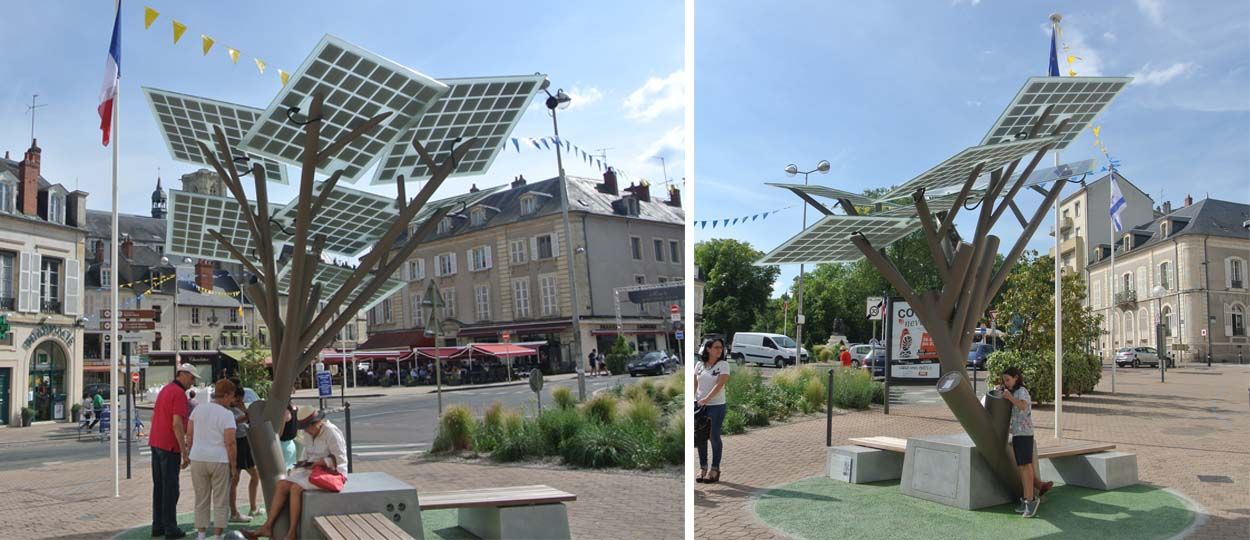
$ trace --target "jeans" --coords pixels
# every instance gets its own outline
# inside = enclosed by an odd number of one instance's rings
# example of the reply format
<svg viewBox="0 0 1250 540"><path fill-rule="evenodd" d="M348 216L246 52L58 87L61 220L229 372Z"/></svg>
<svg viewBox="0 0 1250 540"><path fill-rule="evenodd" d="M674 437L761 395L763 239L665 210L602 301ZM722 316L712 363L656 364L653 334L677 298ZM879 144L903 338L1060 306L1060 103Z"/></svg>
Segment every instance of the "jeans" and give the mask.
<svg viewBox="0 0 1250 540"><path fill-rule="evenodd" d="M181 454L154 447L151 447L153 494L152 500L153 508L152 531L168 533L178 530L176 518L176 506L180 495L179 478L181 459Z"/></svg>
<svg viewBox="0 0 1250 540"><path fill-rule="evenodd" d="M721 437L721 431L727 409L725 404L719 405L709 405L705 406L705 412L711 420L711 426L709 440L711 444L712 454L712 468L720 468L723 447ZM697 448L701 468L707 468L708 464L707 457L707 442L700 442Z"/></svg>

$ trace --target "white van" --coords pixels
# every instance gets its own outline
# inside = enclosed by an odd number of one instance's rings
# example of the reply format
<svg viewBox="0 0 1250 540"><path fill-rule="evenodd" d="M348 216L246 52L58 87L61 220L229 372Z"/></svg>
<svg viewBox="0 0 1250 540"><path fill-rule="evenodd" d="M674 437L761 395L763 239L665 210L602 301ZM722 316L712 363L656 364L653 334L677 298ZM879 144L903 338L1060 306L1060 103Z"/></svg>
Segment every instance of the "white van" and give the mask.
<svg viewBox="0 0 1250 540"><path fill-rule="evenodd" d="M730 358L742 363L755 363L759 365L772 365L779 368L796 363L796 343L786 335L767 333L739 332L734 335L730 351ZM807 362L809 357L807 349L801 349L802 362Z"/></svg>

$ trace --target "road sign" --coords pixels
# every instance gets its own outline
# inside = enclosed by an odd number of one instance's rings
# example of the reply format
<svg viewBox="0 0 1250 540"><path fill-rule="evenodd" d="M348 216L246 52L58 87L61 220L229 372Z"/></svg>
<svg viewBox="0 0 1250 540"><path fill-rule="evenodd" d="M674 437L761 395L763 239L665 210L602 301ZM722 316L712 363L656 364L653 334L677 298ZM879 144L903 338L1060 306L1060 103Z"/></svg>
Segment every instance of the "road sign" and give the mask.
<svg viewBox="0 0 1250 540"><path fill-rule="evenodd" d="M868 320L882 320L882 313L884 309L884 299L881 297L874 297L867 297L867 309L866 316Z"/></svg>
<svg viewBox="0 0 1250 540"><path fill-rule="evenodd" d="M151 319L155 318L155 310L147 309L121 309L119 312L119 318L126 319Z"/></svg>
<svg viewBox="0 0 1250 540"><path fill-rule="evenodd" d="M318 371L316 376L319 395L319 397L331 397L333 392L332 387L331 373L327 371Z"/></svg>
<svg viewBox="0 0 1250 540"><path fill-rule="evenodd" d="M1201 329L1201 335L1202 337L1206 337L1207 335L1207 329L1203 328L1205 329Z"/></svg>
<svg viewBox="0 0 1250 540"><path fill-rule="evenodd" d="M673 304L670 306L671 320L674 321L681 321L681 315L680 308L678 304Z"/></svg>
<svg viewBox="0 0 1250 540"><path fill-rule="evenodd" d="M541 369L535 368L531 370L529 377L529 385L532 391L537 393L541 391L544 385L543 375Z"/></svg>
<svg viewBox="0 0 1250 540"><path fill-rule="evenodd" d="M805 317L802 313L797 316L797 324L801 324L800 325L805 323Z"/></svg>
<svg viewBox="0 0 1250 540"><path fill-rule="evenodd" d="M123 343L139 343L147 341L149 342L154 340L154 336L153 332L142 331L144 332L130 332L119 334L119 341Z"/></svg>
<svg viewBox="0 0 1250 540"><path fill-rule="evenodd" d="M134 372L131 376L131 382L136 384L139 383L140 379L140 375L138 372Z"/></svg>
<svg viewBox="0 0 1250 540"><path fill-rule="evenodd" d="M119 331L130 332L148 330L155 330L155 322L151 320L121 320L119 323Z"/></svg>
<svg viewBox="0 0 1250 540"><path fill-rule="evenodd" d="M680 341L684 339L684 333L682 330L678 329L675 333L675 338Z"/></svg>

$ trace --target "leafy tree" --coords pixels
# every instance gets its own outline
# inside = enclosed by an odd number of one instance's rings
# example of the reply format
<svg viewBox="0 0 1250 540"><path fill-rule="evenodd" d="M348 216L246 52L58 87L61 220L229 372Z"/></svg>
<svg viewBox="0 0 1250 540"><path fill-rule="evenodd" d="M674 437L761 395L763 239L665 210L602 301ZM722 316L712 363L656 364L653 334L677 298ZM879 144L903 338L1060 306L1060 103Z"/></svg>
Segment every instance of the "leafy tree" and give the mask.
<svg viewBox="0 0 1250 540"><path fill-rule="evenodd" d="M758 332L779 333L793 333L794 323L786 324L785 318L789 317L792 322L796 311L796 305L791 295L784 294L779 298L770 298L766 306L758 314L754 325L751 330ZM785 304L788 300L789 304L788 311Z"/></svg>
<svg viewBox="0 0 1250 540"><path fill-rule="evenodd" d="M627 362L633 353L623 336L617 336L612 348L605 355L605 360L609 372L616 374L625 373Z"/></svg>
<svg viewBox="0 0 1250 540"><path fill-rule="evenodd" d="M270 357L267 349L260 346L258 340L253 339L249 342L249 347L243 351L238 362L239 377L244 387L251 388L255 391L260 399L266 399L272 383L265 361Z"/></svg>
<svg viewBox="0 0 1250 540"><path fill-rule="evenodd" d="M705 287L703 316L705 330L709 333L717 333L729 336L738 331L745 331L755 327L757 316L768 307L773 285L780 272L779 268L757 266L753 263L764 255L747 243L731 239L714 239L698 243L695 247L695 263L706 273L707 279Z"/></svg>

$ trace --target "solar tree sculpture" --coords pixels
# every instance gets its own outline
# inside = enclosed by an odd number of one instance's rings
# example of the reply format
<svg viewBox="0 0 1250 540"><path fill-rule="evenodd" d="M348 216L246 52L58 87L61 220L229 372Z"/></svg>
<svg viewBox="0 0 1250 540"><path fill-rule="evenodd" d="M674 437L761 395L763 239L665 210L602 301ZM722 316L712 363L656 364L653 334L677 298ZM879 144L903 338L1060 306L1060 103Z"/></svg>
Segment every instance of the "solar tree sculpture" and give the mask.
<svg viewBox="0 0 1250 540"><path fill-rule="evenodd" d="M301 171L293 224L275 230L266 189L266 169L260 162L253 162L250 172L241 175L235 166L235 150L220 127L212 127L216 152L198 140L199 149L238 203L251 236L252 253L215 229L206 231L254 277L242 288L269 329L273 384L267 400L254 402L249 408L251 418L250 443L262 480L266 502L270 502L285 467L277 435L297 377L318 359L320 351L332 345L337 335L387 282L419 245L418 239L426 237L451 209L449 205L424 214L424 218L401 246L397 242L466 153L482 142L476 137L462 141L439 163L415 136L411 144L430 176L416 197L407 198L402 175L396 183L398 215L336 290L326 290L312 278L324 263L321 256L328 238L313 232L313 220L322 210L344 170L334 171L318 190L314 189L314 174L348 145L386 120L390 112L374 115L329 144L322 145L323 96L319 92L312 97L306 120L290 115L289 120L302 126ZM247 200L242 176L252 175L257 199L254 204ZM280 259L282 255L279 239L294 245L289 258ZM281 290L289 290L285 307L280 304Z"/></svg>
<svg viewBox="0 0 1250 540"><path fill-rule="evenodd" d="M974 186L984 167L984 161L974 166L959 192L947 208L931 209L922 186L911 194L930 253L941 279L942 288L918 292L911 286L891 261L860 232L853 233L850 240L910 305L930 336L938 354L942 376L938 384L939 393L1002 485L1016 497L1021 497L1022 487L1020 477L1007 445L1006 417L992 412L997 403L988 408L982 405L966 375L966 357L973 343L977 324L1025 249L1026 245L1059 196L1066 181L1055 181L1049 189L1033 185L1045 198L1028 220L1014 201L1044 155L1060 142L1057 137L1037 150L1021 174L1012 177L1023 158L1019 158L990 173L990 180L976 206L978 213L975 231L966 241L955 232L955 219L968 202ZM1009 209L1024 228L998 270L993 269L1001 238L989 233ZM1023 137L1030 140L1038 138L1042 130L1052 119L1052 107L1048 107ZM1052 135L1063 133L1071 119L1063 119L1055 128Z"/></svg>

